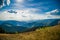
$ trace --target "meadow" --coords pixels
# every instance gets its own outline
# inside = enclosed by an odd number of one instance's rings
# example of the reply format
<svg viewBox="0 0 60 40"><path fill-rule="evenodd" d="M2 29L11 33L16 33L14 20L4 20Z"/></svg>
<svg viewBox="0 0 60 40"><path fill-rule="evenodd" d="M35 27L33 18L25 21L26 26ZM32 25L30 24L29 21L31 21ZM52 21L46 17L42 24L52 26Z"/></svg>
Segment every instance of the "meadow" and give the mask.
<svg viewBox="0 0 60 40"><path fill-rule="evenodd" d="M37 29L34 31L22 33L17 34L19 33L13 34L0 34L0 40L60 40L60 25L55 25L57 26L47 27Z"/></svg>

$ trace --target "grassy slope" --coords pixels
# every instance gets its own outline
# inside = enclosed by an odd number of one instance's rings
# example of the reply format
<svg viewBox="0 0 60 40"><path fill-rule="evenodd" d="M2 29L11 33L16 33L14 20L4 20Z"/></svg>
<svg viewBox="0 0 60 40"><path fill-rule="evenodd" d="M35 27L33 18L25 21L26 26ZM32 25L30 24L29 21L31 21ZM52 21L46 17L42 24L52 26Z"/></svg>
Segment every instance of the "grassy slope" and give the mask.
<svg viewBox="0 0 60 40"><path fill-rule="evenodd" d="M56 25L58 26L50 27L49 27L38 29L36 31L24 33L16 34L0 34L0 40L60 40L60 25Z"/></svg>

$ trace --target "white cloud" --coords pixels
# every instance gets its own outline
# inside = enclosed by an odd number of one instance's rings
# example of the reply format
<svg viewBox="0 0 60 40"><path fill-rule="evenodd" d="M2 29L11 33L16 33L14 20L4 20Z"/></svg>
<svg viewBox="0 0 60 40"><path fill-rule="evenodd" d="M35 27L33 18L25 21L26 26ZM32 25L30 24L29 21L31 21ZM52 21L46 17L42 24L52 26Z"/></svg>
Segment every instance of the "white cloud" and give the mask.
<svg viewBox="0 0 60 40"><path fill-rule="evenodd" d="M5 6L6 6L6 4L3 2L8 1L7 2L8 7L10 4L10 0L4 0L3 1L2 5L0 7L1 8Z"/></svg>
<svg viewBox="0 0 60 40"><path fill-rule="evenodd" d="M48 15L54 14L60 12L58 11L60 10L56 9L48 12L45 13Z"/></svg>
<svg viewBox="0 0 60 40"><path fill-rule="evenodd" d="M54 10L50 11L45 13L46 15L52 19L60 19L60 15L54 15L60 11L57 9ZM52 16L52 14L53 14L53 15Z"/></svg>
<svg viewBox="0 0 60 40"><path fill-rule="evenodd" d="M54 15L56 16L44 14L36 14L38 13L34 14L32 11L32 9L26 9L24 10L14 10L18 13L17 14L13 13L9 13L8 11L5 11L0 14L0 20L11 20L24 21L34 20L38 20L51 19L60 19L60 16ZM34 10L34 9L33 8L33 10ZM35 10L36 10L36 9L35 8Z"/></svg>
<svg viewBox="0 0 60 40"><path fill-rule="evenodd" d="M36 11L36 9L32 9L31 7L31 9L19 10L15 10L17 13L18 14L10 13L7 11L2 12L0 15L0 20L14 20L21 21L34 20L38 20L39 19L40 20L48 17L45 16L45 17L42 15L37 14L33 14L34 11Z"/></svg>
<svg viewBox="0 0 60 40"><path fill-rule="evenodd" d="M22 3L26 0L14 0L18 3Z"/></svg>
<svg viewBox="0 0 60 40"><path fill-rule="evenodd" d="M4 6L2 5L0 7L1 8Z"/></svg>
<svg viewBox="0 0 60 40"><path fill-rule="evenodd" d="M7 5L10 5L10 0L7 0Z"/></svg>
<svg viewBox="0 0 60 40"><path fill-rule="evenodd" d="M4 5L5 7L4 0L1 6L0 4L0 8L2 8Z"/></svg>

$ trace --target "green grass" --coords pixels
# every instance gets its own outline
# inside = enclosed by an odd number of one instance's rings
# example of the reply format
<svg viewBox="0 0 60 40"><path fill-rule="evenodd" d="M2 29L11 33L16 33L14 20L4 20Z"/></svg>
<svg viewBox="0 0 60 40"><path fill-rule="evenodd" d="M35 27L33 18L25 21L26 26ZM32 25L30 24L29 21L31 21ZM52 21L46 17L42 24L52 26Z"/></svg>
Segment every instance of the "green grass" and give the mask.
<svg viewBox="0 0 60 40"><path fill-rule="evenodd" d="M38 29L35 31L23 33L17 34L0 34L0 40L60 40L60 25L57 25L53 27L47 27Z"/></svg>

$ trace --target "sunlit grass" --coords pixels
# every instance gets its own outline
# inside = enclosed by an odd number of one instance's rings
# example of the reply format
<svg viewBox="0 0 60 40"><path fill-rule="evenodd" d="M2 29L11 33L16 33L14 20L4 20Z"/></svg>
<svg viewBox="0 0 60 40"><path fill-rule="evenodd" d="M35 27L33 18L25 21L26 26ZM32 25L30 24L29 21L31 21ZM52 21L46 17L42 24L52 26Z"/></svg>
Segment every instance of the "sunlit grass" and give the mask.
<svg viewBox="0 0 60 40"><path fill-rule="evenodd" d="M56 25L58 26L48 27L38 29L35 31L23 33L17 34L0 34L0 40L60 40L60 25Z"/></svg>

